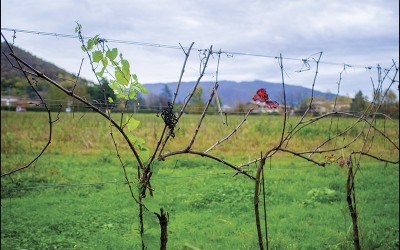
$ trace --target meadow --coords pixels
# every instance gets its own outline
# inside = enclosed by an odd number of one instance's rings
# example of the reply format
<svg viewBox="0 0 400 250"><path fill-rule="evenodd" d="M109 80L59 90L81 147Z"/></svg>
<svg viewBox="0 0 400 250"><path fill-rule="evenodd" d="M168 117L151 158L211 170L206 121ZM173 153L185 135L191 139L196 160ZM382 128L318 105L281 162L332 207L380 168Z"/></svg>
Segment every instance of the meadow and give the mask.
<svg viewBox="0 0 400 250"><path fill-rule="evenodd" d="M1 179L1 249L140 249L140 239L138 231L138 209L124 181L124 175L109 134L109 124L94 113L61 113L58 121L54 123L52 141L44 155L32 167ZM169 213L168 249L258 249L253 206L254 182L224 165L205 158L185 155L168 158L164 161L155 163L152 184L154 191L155 208L162 207ZM277 154L267 164L265 171L268 232L271 249L352 249L352 225L347 206L345 194L347 171L335 163L322 167L289 155ZM355 182L361 241L363 249L399 249L399 166L365 158L361 163ZM1 169L3 173L25 164L35 156L47 142L48 134L47 114L30 112L22 113L1 111ZM264 151L278 142L282 126L282 117L267 115L254 115L225 143L217 147L211 152L237 165L259 156ZM330 118L300 131L288 146L295 148L314 148L322 138L330 137L333 128L339 129L350 121L343 118L339 120ZM206 119L194 147L200 150L204 150L233 130L243 115L228 115L228 126L222 124L219 115L209 115ZM137 136L144 138L149 149L153 149L163 126L162 119L154 114L139 114L134 117L141 121ZM176 136L167 146L166 151L182 149L189 141L197 124L198 115L187 115L176 129ZM159 227L157 218L152 212L145 212L145 241L149 249L159 249ZM116 136L121 156L128 170L128 175L135 181L136 164L120 137ZM398 152L377 135L374 139L373 152L398 158ZM378 120L377 127L385 126L385 131L398 143L399 122ZM295 123L299 117L290 117L289 123ZM254 171L256 166L249 166L248 171ZM356 127L348 135L358 133Z"/></svg>

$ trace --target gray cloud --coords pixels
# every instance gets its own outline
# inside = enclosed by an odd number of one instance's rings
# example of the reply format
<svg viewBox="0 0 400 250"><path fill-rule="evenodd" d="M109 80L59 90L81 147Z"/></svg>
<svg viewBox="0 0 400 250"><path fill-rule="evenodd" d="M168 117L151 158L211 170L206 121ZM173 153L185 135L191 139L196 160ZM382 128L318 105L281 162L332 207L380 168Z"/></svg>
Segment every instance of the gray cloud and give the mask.
<svg viewBox="0 0 400 250"><path fill-rule="evenodd" d="M187 47L193 40L196 48L207 48L213 44L215 50L233 51L276 56L282 53L284 57L305 58L317 52L323 51L322 61L351 64L364 66L389 65L392 59L399 61L399 4L397 0L365 1L325 1L313 0L291 1L210 1L152 1L136 0L132 1L112 0L102 1L74 0L66 1L32 0L20 2L2 0L1 17L2 27L72 34L76 20L83 24L85 34L89 36L100 34L104 37L115 39L175 45L181 44ZM127 58L131 60L141 79L145 82L175 81L178 77L183 58L183 51L176 50L118 44L114 45L121 49ZM15 44L72 72L76 72L82 56L77 40L23 34L19 33ZM237 56L223 58L221 62L220 79L233 80L255 80L280 81L280 72L275 58ZM334 89L343 65L323 67L317 87L321 90ZM349 83L342 86L344 91L351 93L365 87L357 82L363 82L370 78L370 73L363 68L348 73ZM287 66L287 81L294 84L308 84L309 80L296 72L302 65L301 61L283 61ZM199 62L197 52L192 51L192 64L188 65L187 80L197 77ZM216 57L211 64L207 77L213 79ZM85 77L93 79L87 66L83 73Z"/></svg>

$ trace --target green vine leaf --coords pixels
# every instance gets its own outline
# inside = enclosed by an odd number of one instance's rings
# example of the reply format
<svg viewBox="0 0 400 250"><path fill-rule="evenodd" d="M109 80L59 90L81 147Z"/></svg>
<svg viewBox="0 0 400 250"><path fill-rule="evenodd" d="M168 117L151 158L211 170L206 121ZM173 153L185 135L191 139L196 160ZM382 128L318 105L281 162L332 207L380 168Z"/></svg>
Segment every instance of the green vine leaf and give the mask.
<svg viewBox="0 0 400 250"><path fill-rule="evenodd" d="M120 93L120 87L117 81L113 80L110 80L109 85L110 88L113 89L114 93L116 94Z"/></svg>
<svg viewBox="0 0 400 250"><path fill-rule="evenodd" d="M135 143L137 139L132 133L127 134L128 137L131 142L135 145Z"/></svg>
<svg viewBox="0 0 400 250"><path fill-rule="evenodd" d="M122 72L120 67L117 67L115 71L115 77L118 83L119 83L126 86L129 84L129 78L125 77L124 73Z"/></svg>
<svg viewBox="0 0 400 250"><path fill-rule="evenodd" d="M94 44L95 45L96 45L100 42L98 42L99 34L97 35L93 38Z"/></svg>
<svg viewBox="0 0 400 250"><path fill-rule="evenodd" d="M149 150L145 147L140 147L140 150L139 155L144 159L148 159L150 155L150 154Z"/></svg>
<svg viewBox="0 0 400 250"><path fill-rule="evenodd" d="M118 49L116 48L114 48L111 50L108 49L106 52L106 56L109 60L110 58L110 61L114 61L115 59L118 55Z"/></svg>
<svg viewBox="0 0 400 250"><path fill-rule="evenodd" d="M130 66L128 61L124 59L122 61L121 59L122 71L122 72L127 79L129 75L130 78Z"/></svg>
<svg viewBox="0 0 400 250"><path fill-rule="evenodd" d="M93 62L98 63L103 59L103 53L101 51L97 50L92 52Z"/></svg>
<svg viewBox="0 0 400 250"><path fill-rule="evenodd" d="M135 83L139 83L138 80L138 78L136 74L132 74L132 78Z"/></svg>
<svg viewBox="0 0 400 250"><path fill-rule="evenodd" d="M125 100L129 98L127 97L129 97L127 93L123 92L121 92L117 94L117 98L121 99L125 99Z"/></svg>
<svg viewBox="0 0 400 250"><path fill-rule="evenodd" d="M110 97L108 97L108 101L109 103L113 103L115 101Z"/></svg>
<svg viewBox="0 0 400 250"><path fill-rule="evenodd" d="M105 67L103 67L101 71L97 72L96 73L97 76L102 77L104 73L105 69Z"/></svg>
<svg viewBox="0 0 400 250"><path fill-rule="evenodd" d="M139 86L140 90L143 94L147 94L148 92L148 91L144 86L139 83Z"/></svg>
<svg viewBox="0 0 400 250"><path fill-rule="evenodd" d="M140 123L141 122L137 120L131 117L132 118L128 118L127 116L127 125L128 131L132 132L134 130L139 126Z"/></svg>
<svg viewBox="0 0 400 250"><path fill-rule="evenodd" d="M138 78L136 74L132 74L133 83L136 85L139 90L137 91L144 93L142 94L147 94L148 92L148 91L138 80Z"/></svg>
<svg viewBox="0 0 400 250"><path fill-rule="evenodd" d="M75 28L75 33L78 33L82 27L82 24L81 26L78 22Z"/></svg>
<svg viewBox="0 0 400 250"><path fill-rule="evenodd" d="M103 69L105 69L108 65L108 59L105 57L104 56L101 60L101 61L103 65Z"/></svg>
<svg viewBox="0 0 400 250"><path fill-rule="evenodd" d="M88 50L92 50L94 46L94 40L93 39L89 39L87 42L87 48Z"/></svg>
<svg viewBox="0 0 400 250"><path fill-rule="evenodd" d="M146 141L142 138L137 138L135 142L135 146L136 145L140 148L144 147L142 146L145 142Z"/></svg>

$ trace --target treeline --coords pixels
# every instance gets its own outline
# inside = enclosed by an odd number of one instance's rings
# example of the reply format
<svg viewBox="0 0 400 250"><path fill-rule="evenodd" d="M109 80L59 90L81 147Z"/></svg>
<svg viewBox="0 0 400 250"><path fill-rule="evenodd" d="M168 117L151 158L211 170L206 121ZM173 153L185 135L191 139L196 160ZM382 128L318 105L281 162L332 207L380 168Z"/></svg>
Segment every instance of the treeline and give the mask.
<svg viewBox="0 0 400 250"><path fill-rule="evenodd" d="M368 101L368 97L363 94L361 90L357 92L355 96L352 100L351 106L350 107L350 111L355 112L361 112L366 109L370 105L374 105L378 110L377 114L386 115L393 118L399 118L399 101L398 97L394 91L390 89L391 90L377 91L373 92L373 103Z"/></svg>

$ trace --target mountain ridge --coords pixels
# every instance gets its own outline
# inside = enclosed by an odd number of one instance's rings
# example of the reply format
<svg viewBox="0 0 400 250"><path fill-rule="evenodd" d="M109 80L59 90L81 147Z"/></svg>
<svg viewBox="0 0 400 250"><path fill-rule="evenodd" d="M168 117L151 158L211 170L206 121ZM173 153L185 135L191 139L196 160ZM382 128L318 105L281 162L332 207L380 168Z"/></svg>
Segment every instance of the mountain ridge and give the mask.
<svg viewBox="0 0 400 250"><path fill-rule="evenodd" d="M238 103L247 103L252 101L252 97L256 94L257 90L261 88L265 88L271 100L277 101L279 103L283 103L283 88L281 83L277 83L258 80L236 82L234 81L222 80L218 82L219 86L217 92L221 100L223 105L234 106ZM308 88L290 84L285 84L286 96L286 101L289 106L298 106L303 100L311 95L312 90ZM147 88L149 92L159 96L162 92L166 84L172 93L176 90L177 84L176 82L170 82L168 83L159 83L143 84L143 86ZM186 97L195 86L195 82L182 82L177 97L177 102L183 102ZM203 94L202 96L204 100L208 100L215 84L215 82L200 82L198 86L203 88ZM333 101L336 95L315 90L314 91L314 96L320 96Z"/></svg>

